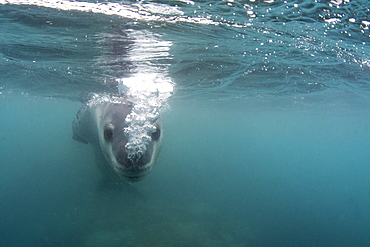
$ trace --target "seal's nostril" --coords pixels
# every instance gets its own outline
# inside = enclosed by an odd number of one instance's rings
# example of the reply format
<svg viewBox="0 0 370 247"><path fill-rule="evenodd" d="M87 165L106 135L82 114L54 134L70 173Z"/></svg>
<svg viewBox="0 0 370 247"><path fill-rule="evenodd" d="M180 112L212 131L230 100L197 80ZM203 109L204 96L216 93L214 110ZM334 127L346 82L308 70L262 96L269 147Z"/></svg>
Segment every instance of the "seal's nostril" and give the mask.
<svg viewBox="0 0 370 247"><path fill-rule="evenodd" d="M129 157L130 160L135 163L138 163L141 158L143 155L144 154L140 151L138 152L137 152L133 154Z"/></svg>

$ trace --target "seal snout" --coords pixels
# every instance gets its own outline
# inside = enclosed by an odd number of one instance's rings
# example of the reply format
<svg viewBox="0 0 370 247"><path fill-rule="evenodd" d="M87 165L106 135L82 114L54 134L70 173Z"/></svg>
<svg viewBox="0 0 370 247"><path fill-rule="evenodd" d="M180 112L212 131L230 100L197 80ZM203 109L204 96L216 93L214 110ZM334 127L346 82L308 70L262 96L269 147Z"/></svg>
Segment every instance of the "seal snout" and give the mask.
<svg viewBox="0 0 370 247"><path fill-rule="evenodd" d="M119 170L119 174L128 181L131 182L135 182L139 181L151 170L152 166L151 162L152 156L152 152L147 150L144 154L140 156L141 155L135 156L138 158L136 159L130 159L124 146L122 146L115 156L117 163L122 167L117 170Z"/></svg>
<svg viewBox="0 0 370 247"><path fill-rule="evenodd" d="M138 154L131 158L128 157L128 154L124 146L122 146L116 156L116 159L118 163L122 165L124 169L136 169L140 170L143 167L150 163L151 159L151 150L147 150L144 154Z"/></svg>

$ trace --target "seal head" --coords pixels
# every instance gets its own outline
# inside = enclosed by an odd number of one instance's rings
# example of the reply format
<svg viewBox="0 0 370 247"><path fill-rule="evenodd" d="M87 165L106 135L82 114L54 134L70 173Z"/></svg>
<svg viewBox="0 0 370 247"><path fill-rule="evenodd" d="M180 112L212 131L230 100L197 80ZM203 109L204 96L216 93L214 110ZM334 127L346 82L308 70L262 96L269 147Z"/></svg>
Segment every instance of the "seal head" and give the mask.
<svg viewBox="0 0 370 247"><path fill-rule="evenodd" d="M150 140L146 146L146 149L144 153L137 152L130 156L127 147L128 140L124 130L127 126L125 119L131 111L131 105L125 104L112 104L105 109L100 120L99 127L99 139L101 148L104 155L108 162L115 172L130 182L141 180L152 168L156 160L159 153L162 141L163 127L161 119L157 119L153 124L155 127L155 131L150 134Z"/></svg>
<svg viewBox="0 0 370 247"><path fill-rule="evenodd" d="M73 124L73 139L83 143L89 143L94 147L97 158L97 162L98 167L106 178L110 179L118 176L125 180L131 182L139 181L151 170L155 163L161 149L163 133L163 125L160 117L150 121L150 125L153 126L151 133L145 133L146 140L144 147L137 150L133 149L128 150L127 146L129 139L125 130L129 127L126 120L127 116L132 112L133 106L129 101L123 100L116 100L115 102L105 101L91 104L87 104L80 109L75 118ZM136 146L142 147L143 142Z"/></svg>

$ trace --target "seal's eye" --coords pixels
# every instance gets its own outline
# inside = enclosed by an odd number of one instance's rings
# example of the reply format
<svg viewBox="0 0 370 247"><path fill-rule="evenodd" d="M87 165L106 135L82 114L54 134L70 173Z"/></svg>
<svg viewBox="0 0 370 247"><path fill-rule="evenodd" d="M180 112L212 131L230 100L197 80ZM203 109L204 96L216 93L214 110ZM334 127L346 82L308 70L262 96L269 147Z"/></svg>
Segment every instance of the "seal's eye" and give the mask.
<svg viewBox="0 0 370 247"><path fill-rule="evenodd" d="M107 141L111 141L113 137L113 126L107 125L104 129L104 139Z"/></svg>
<svg viewBox="0 0 370 247"><path fill-rule="evenodd" d="M157 141L159 138L161 133L160 132L159 128L157 126L155 133L154 131L151 135L151 139L154 141Z"/></svg>

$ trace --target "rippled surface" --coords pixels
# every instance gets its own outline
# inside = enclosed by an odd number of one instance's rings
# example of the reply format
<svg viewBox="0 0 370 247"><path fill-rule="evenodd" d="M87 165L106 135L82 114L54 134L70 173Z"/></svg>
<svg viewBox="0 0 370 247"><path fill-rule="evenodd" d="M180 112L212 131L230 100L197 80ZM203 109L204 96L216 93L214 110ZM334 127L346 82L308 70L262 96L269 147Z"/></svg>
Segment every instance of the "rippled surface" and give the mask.
<svg viewBox="0 0 370 247"><path fill-rule="evenodd" d="M13 1L21 5L2 5L2 74L6 78L3 90L28 90L50 95L75 98L77 92L98 92L115 90L117 77L126 77L143 70L156 69L168 74L177 85L175 89L189 96L200 93L218 98L221 92L226 97L248 97L276 95L291 95L296 96L328 90L341 91L348 90L358 94L369 90L369 8L366 1L227 1L211 2L174 1L167 4L150 2L96 3L34 1L32 6L24 5L25 1ZM14 68L21 72L17 75L22 77L17 84L11 83ZM142 43L156 35L157 43L151 43L152 48ZM62 6L73 11L60 11ZM131 55L134 48L137 56ZM33 5L45 6L49 8L37 7Z"/></svg>

